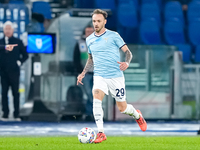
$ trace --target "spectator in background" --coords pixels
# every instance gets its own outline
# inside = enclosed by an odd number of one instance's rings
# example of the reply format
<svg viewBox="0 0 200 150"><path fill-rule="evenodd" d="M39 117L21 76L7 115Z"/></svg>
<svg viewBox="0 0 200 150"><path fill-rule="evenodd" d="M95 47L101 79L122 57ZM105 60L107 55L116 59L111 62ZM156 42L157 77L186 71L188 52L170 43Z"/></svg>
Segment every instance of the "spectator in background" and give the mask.
<svg viewBox="0 0 200 150"><path fill-rule="evenodd" d="M80 73L82 72L83 68L85 65L87 61L88 57L88 51L85 40L86 38L87 37L94 32L94 30L92 26L87 26L85 29L83 37L78 41L75 47L74 54L74 64L77 72ZM93 114L92 110L93 104L93 97L92 93L93 81L93 68L91 68L83 80L84 84L84 88L88 98L86 106L86 120L93 120Z"/></svg>
<svg viewBox="0 0 200 150"><path fill-rule="evenodd" d="M45 30L47 30L51 22L51 20L49 19L45 19L44 22L44 26Z"/></svg>
<svg viewBox="0 0 200 150"><path fill-rule="evenodd" d="M27 31L30 32L44 32L44 21L45 19L43 15L41 14L36 13L32 13L32 18L30 23L28 27L27 26Z"/></svg>
<svg viewBox="0 0 200 150"><path fill-rule="evenodd" d="M8 51L4 48L0 48L0 64L1 76L2 96L2 108L3 114L1 120L4 121L8 121L9 112L8 101L8 91L10 86L11 86L12 92L14 99L14 112L13 114L15 121L20 121L19 114L19 84L20 70L20 66L28 59L28 55L24 46L21 40L17 38L13 37L13 34L14 30L12 22L9 21L5 22L3 28L4 34L4 38L0 39L0 45L17 44L19 45L12 50L13 51Z"/></svg>

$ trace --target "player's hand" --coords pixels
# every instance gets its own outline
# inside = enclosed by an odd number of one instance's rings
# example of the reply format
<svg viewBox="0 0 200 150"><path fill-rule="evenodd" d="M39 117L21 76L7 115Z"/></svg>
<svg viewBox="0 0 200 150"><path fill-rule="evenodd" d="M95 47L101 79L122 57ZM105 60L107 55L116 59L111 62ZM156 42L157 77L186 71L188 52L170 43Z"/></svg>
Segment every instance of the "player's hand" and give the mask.
<svg viewBox="0 0 200 150"><path fill-rule="evenodd" d="M18 44L8 44L10 45L6 45L5 48L6 50L11 51L12 51L15 46L18 46Z"/></svg>
<svg viewBox="0 0 200 150"><path fill-rule="evenodd" d="M116 62L121 65L119 66L120 68L120 70L125 71L129 66L127 62Z"/></svg>
<svg viewBox="0 0 200 150"><path fill-rule="evenodd" d="M82 72L77 78L77 86L79 83L83 85L82 80L85 76Z"/></svg>

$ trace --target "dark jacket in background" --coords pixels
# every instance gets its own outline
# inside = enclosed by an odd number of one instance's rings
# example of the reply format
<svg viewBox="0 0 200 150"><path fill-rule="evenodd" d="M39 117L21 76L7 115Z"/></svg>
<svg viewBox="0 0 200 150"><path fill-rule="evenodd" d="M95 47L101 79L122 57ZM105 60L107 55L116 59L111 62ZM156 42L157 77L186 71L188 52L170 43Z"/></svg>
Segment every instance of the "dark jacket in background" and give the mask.
<svg viewBox="0 0 200 150"><path fill-rule="evenodd" d="M13 114L14 118L18 118L19 116L19 89L20 79L19 81L20 73L20 67L17 63L17 61L21 61L21 66L26 59L27 61L28 55L26 49L23 44L21 40L14 37L12 37L8 39L8 44L18 44L18 46L14 47L12 51L9 51L5 49L5 46L0 46L0 70L2 91L2 110L3 114L2 117L4 118L8 118L9 114L8 97L8 93L9 87L11 87L13 96L14 98L14 110ZM0 45L6 45L5 42L5 38L1 39L0 40Z"/></svg>
<svg viewBox="0 0 200 150"><path fill-rule="evenodd" d="M28 59L28 55L26 51L26 49L23 44L21 40L17 38L13 37L12 37L8 39L10 45L11 44L18 44L18 46L14 47L15 48L11 51L5 50L5 46L0 46L0 69L3 71L8 71L10 72L19 70L19 66L17 64L18 59L21 63L22 64ZM0 40L0 45L6 45L5 42L5 36L4 38Z"/></svg>
<svg viewBox="0 0 200 150"><path fill-rule="evenodd" d="M84 66L82 66L81 61L81 56L79 48L79 44L77 43L76 43L73 56L73 61L75 68L75 69L79 75L83 70Z"/></svg>

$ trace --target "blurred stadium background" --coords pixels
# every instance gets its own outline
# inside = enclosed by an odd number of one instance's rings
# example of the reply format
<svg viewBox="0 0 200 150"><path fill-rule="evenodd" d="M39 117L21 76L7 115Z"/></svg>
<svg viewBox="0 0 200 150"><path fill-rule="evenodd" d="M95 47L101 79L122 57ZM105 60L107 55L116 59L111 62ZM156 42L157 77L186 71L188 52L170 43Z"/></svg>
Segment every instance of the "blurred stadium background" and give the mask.
<svg viewBox="0 0 200 150"><path fill-rule="evenodd" d="M71 95L69 91L70 87L74 87L76 83L77 72L74 68L73 59L73 53L75 45L82 35L85 27L91 23L91 14L94 9L99 8L106 10L109 14L107 28L118 32L127 44L132 52L134 56L129 68L124 73L126 81L127 101L142 111L144 117L150 125L147 131L151 134L161 133L170 131L180 134L180 132L198 134L200 115L200 17L200 0L179 0L175 1L171 0L47 0L43 1L33 0L1 0L0 7L0 38L3 38L3 23L8 20L13 21L15 30L13 35L20 38L27 47L27 37L29 33L42 34L52 33L56 35L55 47L55 53L51 54L29 54L29 60L21 67L20 86L20 116L23 123L3 122L0 123L3 128L6 124L8 131L13 130L13 133L20 134L26 127L34 122L55 122L47 124L37 123L32 126L41 125L42 130L43 125L51 127L52 125L60 127L67 134L71 134L63 129L63 125L69 128L75 126L78 128L74 129L72 128L69 132L76 134L80 126L89 125L95 128L94 121L86 119L86 115L84 111L87 106L87 97L81 85L81 91L75 91ZM131 117L120 114L115 104L114 99L110 96L106 96L103 102L104 118L108 132L111 123L118 122L120 128L128 129L119 133L129 134L128 135L136 133L143 135L139 130L135 131L129 131L131 127L130 122L134 122ZM33 62L37 62L41 63L41 74L33 74ZM12 113L12 95L9 91L9 105ZM22 129L16 130L10 126L15 125ZM7 130L1 130L2 135L8 134ZM121 52L122 60L123 61L124 56ZM59 132L53 130L51 133ZM124 124L124 122L128 122L128 125Z"/></svg>

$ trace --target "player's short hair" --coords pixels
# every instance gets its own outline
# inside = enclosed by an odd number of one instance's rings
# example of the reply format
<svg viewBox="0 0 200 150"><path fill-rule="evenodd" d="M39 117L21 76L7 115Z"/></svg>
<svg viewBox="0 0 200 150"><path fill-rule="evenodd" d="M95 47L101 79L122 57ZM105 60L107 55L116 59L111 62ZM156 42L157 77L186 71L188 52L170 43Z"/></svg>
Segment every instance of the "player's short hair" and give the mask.
<svg viewBox="0 0 200 150"><path fill-rule="evenodd" d="M106 19L108 15L107 12L100 9L95 9L92 14L92 16L95 14L102 14L104 17Z"/></svg>
<svg viewBox="0 0 200 150"><path fill-rule="evenodd" d="M10 25L13 30L14 28L13 23L10 21L6 21L3 25L3 29L8 25Z"/></svg>

